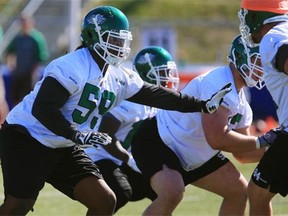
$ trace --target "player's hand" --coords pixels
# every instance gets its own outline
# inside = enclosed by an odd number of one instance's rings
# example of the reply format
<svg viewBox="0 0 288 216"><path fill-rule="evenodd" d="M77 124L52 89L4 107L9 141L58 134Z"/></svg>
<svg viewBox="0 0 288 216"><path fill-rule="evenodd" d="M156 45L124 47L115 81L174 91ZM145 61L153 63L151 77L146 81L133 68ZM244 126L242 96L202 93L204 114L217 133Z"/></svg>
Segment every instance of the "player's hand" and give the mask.
<svg viewBox="0 0 288 216"><path fill-rule="evenodd" d="M232 90L231 85L233 84L229 83L224 86L224 87L214 94L212 95L210 99L204 102L204 106L203 107L202 112L206 113L210 113L211 114L217 111L217 110L223 101L223 97Z"/></svg>
<svg viewBox="0 0 288 216"><path fill-rule="evenodd" d="M256 147L257 149L265 147L268 147L272 145L279 134L283 131L284 133L288 133L281 128L279 127L275 129L272 129L264 134L260 136L256 139Z"/></svg>
<svg viewBox="0 0 288 216"><path fill-rule="evenodd" d="M98 145L107 145L111 143L112 141L112 139L108 134L99 132L91 132L85 133L78 131L77 131L73 139L74 142L84 148L91 147L98 148Z"/></svg>
<svg viewBox="0 0 288 216"><path fill-rule="evenodd" d="M135 161L132 155L131 154L127 163L128 166L130 167L135 171L139 173L141 173L141 172L137 166Z"/></svg>

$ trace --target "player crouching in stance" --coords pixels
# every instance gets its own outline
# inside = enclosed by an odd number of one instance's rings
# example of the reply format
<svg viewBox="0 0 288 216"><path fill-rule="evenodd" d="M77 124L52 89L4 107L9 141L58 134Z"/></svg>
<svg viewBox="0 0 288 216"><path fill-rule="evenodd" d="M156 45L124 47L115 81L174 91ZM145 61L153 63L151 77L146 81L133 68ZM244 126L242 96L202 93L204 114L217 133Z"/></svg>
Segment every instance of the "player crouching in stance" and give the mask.
<svg viewBox="0 0 288 216"><path fill-rule="evenodd" d="M122 207L129 201L137 201L146 198L154 200L157 196L150 186L149 181L146 180L140 172L131 153L131 139L145 118L153 118L157 112L157 108L134 103L124 100L121 104L103 115L98 130L107 134L112 137L112 143L97 149L93 148L86 148L85 151L99 168L106 182L116 195L117 200L115 212ZM137 53L133 62L133 69L140 75L142 79L150 83L167 87L177 90L179 83L179 79L177 66L169 52L163 48L158 46L148 46Z"/></svg>
<svg viewBox="0 0 288 216"><path fill-rule="evenodd" d="M196 95L200 98L205 99L214 91L227 82L232 83L232 91L224 97L224 101L216 113L212 115L201 113L182 113L174 111L159 110L154 118L145 120L139 128L132 141L132 153L137 165L142 173L150 182L151 186L158 196L144 211L143 215L171 215L183 197L186 185L190 184L221 196L223 200L218 215L244 215L247 199L246 191L247 182L244 177L221 151L231 152L239 159L246 162L253 162L259 159L265 150L264 146L269 146L270 142L263 137L249 136L249 127L252 122L252 111L246 99L243 87L248 86L256 86L260 88L263 86L262 77L262 70L258 50L246 47L242 40L241 36L237 36L232 42L230 53L228 57L229 65L215 68L215 69L193 79L181 92L185 94Z"/></svg>

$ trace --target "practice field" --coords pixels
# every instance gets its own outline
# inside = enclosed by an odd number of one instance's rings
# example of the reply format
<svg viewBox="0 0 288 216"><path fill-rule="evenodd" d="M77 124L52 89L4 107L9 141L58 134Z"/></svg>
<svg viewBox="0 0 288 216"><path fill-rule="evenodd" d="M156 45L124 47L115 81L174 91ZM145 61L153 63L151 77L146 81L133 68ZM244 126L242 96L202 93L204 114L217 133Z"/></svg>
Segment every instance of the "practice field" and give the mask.
<svg viewBox="0 0 288 216"><path fill-rule="evenodd" d="M34 216L54 216L58 215L65 216L76 216L85 215L86 209L81 205L77 202L71 200L54 189L49 185L47 183L43 190L42 190L34 208L34 212L31 212L27 215ZM197 188L193 186L187 186L184 198L181 203L176 210L173 215L176 216L189 216L193 215L202 216L210 216L218 215L218 210L221 202L221 198L213 194L207 192L203 190ZM130 202L118 212L114 215L119 216L136 216L140 215L145 208L151 201L146 199L141 201L135 202ZM273 201L274 211L274 215L288 215L288 199L277 195ZM235 161L235 164L242 172L247 179L249 179L251 173L256 164L242 165ZM1 180L1 186L0 190L1 194L1 200L3 200L3 193L2 178ZM228 154L229 158L232 157Z"/></svg>

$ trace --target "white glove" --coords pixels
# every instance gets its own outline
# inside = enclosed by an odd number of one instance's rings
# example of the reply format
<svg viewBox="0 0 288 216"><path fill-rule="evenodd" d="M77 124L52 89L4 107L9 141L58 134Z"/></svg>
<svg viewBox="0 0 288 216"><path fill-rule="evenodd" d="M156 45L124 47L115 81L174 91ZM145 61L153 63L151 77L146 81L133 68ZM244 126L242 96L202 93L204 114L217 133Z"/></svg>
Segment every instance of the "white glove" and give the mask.
<svg viewBox="0 0 288 216"><path fill-rule="evenodd" d="M106 133L96 132L91 132L85 133L78 131L77 131L74 136L72 140L77 144L78 144L83 148L91 147L98 148L98 145L107 145L111 143L112 142L112 138Z"/></svg>
<svg viewBox="0 0 288 216"><path fill-rule="evenodd" d="M128 163L127 161L128 166L129 166L135 171L139 173L141 173L141 172L137 166L135 161L132 155L130 155L129 158Z"/></svg>
<svg viewBox="0 0 288 216"><path fill-rule="evenodd" d="M215 113L223 101L223 97L232 90L231 85L231 83L228 83L220 90L211 96L211 98L205 102L205 107L204 105L203 112L206 113L211 113L209 114Z"/></svg>

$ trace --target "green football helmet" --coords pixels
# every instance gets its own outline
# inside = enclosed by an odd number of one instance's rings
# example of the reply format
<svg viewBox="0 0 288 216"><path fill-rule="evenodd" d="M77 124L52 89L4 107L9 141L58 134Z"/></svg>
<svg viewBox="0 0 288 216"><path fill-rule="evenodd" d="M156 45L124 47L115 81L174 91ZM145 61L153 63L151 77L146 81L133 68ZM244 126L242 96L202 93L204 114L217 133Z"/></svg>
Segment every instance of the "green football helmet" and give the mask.
<svg viewBox="0 0 288 216"><path fill-rule="evenodd" d="M229 62L233 63L245 81L246 85L249 87L255 87L260 90L261 89L265 86L265 83L262 77L263 75L263 67L258 65L261 60L259 52L259 47L248 47L242 38L239 34L232 42L229 54L227 57L228 62Z"/></svg>
<svg viewBox="0 0 288 216"><path fill-rule="evenodd" d="M114 7L110 6L100 6L91 10L84 18L82 24L81 39L86 46L91 50L96 52L105 62L111 65L118 67L129 55L131 50L130 47L130 42L132 39L132 35L129 29L129 23L127 17L118 9Z"/></svg>
<svg viewBox="0 0 288 216"><path fill-rule="evenodd" d="M288 20L288 15L283 14L279 14L271 12L259 11L254 11L241 8L239 12L238 13L238 17L240 21L239 28L241 34L243 38L249 47L254 47L259 45L259 43L255 43L252 38L251 34L259 32L263 26L263 25L274 22L283 22L283 21L287 22Z"/></svg>
<svg viewBox="0 0 288 216"><path fill-rule="evenodd" d="M142 79L152 84L161 85L165 87L170 88L176 91L179 85L179 78L177 66L175 62L173 61L171 56L169 52L163 48L158 46L150 46L145 48L138 52L138 53L134 59L133 63L133 67L136 72L138 72Z"/></svg>

